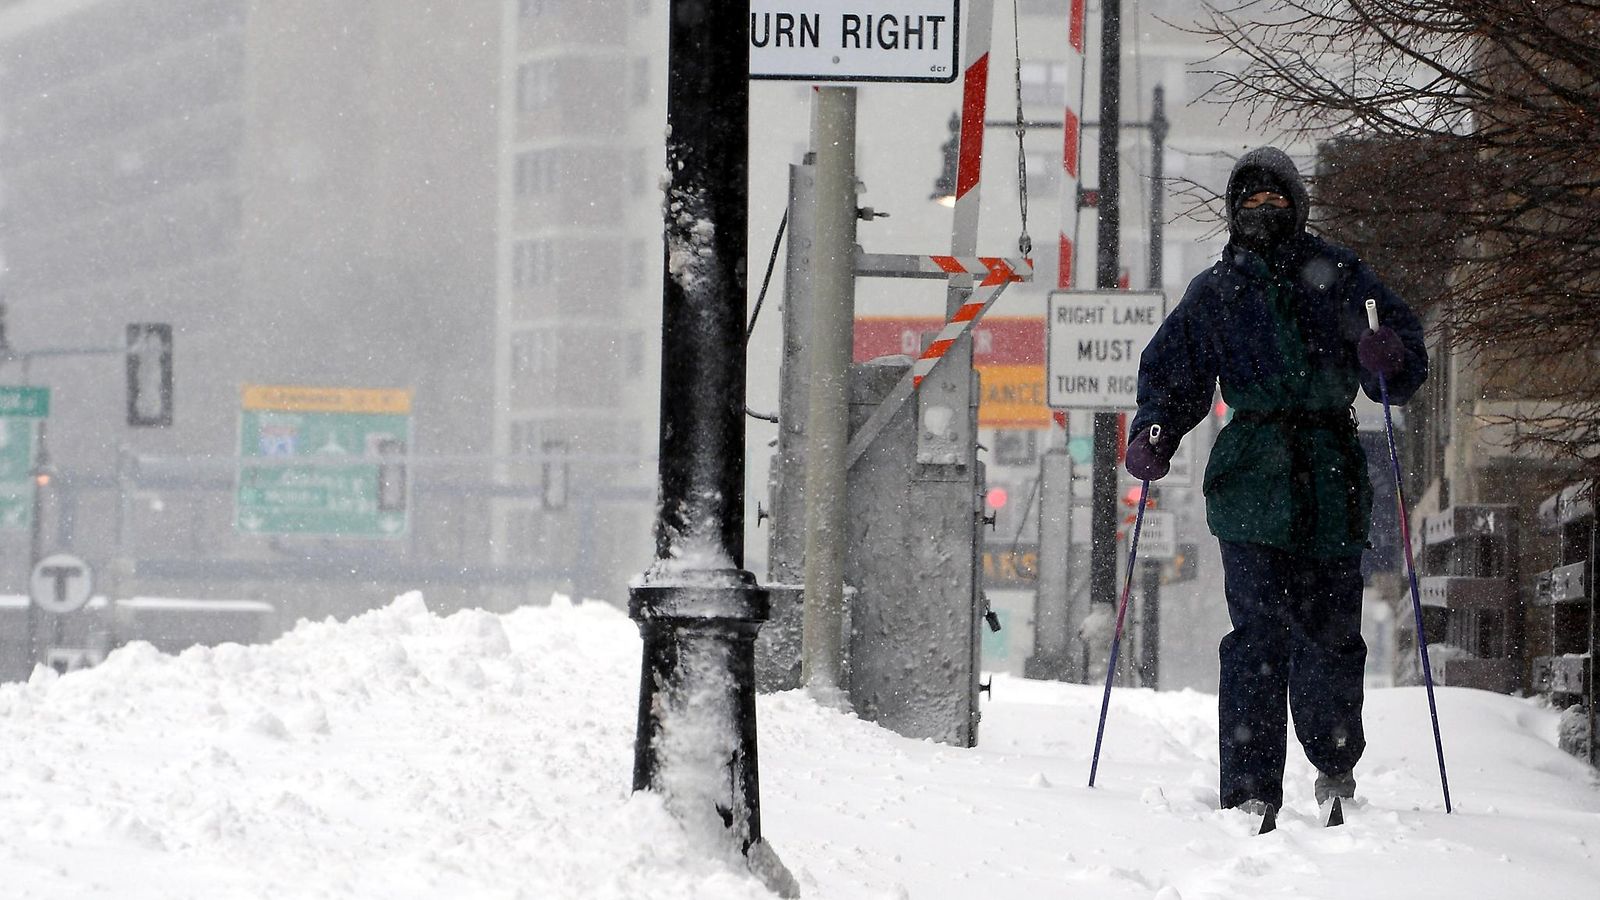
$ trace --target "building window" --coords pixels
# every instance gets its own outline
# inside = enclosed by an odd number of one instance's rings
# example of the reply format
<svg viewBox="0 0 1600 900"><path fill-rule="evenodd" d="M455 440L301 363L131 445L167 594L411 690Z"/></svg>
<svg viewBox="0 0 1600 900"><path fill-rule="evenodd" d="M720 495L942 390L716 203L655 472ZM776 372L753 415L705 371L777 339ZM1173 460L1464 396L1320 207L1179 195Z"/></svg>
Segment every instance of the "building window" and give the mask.
<svg viewBox="0 0 1600 900"><path fill-rule="evenodd" d="M526 114L551 101L553 78L553 64L549 61L538 61L523 64L518 67L517 80L517 110Z"/></svg>
<svg viewBox="0 0 1600 900"><path fill-rule="evenodd" d="M533 349L528 341L520 339L512 341L512 365L513 375L520 377L531 372L533 365ZM514 439L514 443L521 443Z"/></svg>
<svg viewBox="0 0 1600 900"><path fill-rule="evenodd" d="M545 377L554 375L558 371L557 350L554 330L548 329L531 329L519 332L512 338L512 373L514 380L529 377Z"/></svg>
<svg viewBox="0 0 1600 900"><path fill-rule="evenodd" d="M1027 153L1026 158L1027 180L1029 192L1039 196L1050 194L1058 189L1057 173L1061 171L1062 161L1058 155L1054 157L1041 153Z"/></svg>
<svg viewBox="0 0 1600 900"><path fill-rule="evenodd" d="M553 192L556 185L557 159L552 151L530 150L521 152L517 155L515 167L515 190L518 197L525 197L543 195Z"/></svg>
<svg viewBox="0 0 1600 900"><path fill-rule="evenodd" d="M514 245L512 282L515 288L522 288L530 286L532 281L534 242L530 241L519 241Z"/></svg>
<svg viewBox="0 0 1600 900"><path fill-rule="evenodd" d="M527 239L518 241L514 244L512 281L514 288L520 289L549 284L553 280L554 270L554 253L549 241Z"/></svg>
<svg viewBox="0 0 1600 900"><path fill-rule="evenodd" d="M1044 63L1025 63L1021 69L1021 86L1024 103L1056 106L1062 106L1065 102L1065 87L1069 68L1063 63Z"/></svg>
<svg viewBox="0 0 1600 900"><path fill-rule="evenodd" d="M531 151L524 151L517 155L515 165L515 192L518 197L528 196L533 193L533 168L535 153Z"/></svg>

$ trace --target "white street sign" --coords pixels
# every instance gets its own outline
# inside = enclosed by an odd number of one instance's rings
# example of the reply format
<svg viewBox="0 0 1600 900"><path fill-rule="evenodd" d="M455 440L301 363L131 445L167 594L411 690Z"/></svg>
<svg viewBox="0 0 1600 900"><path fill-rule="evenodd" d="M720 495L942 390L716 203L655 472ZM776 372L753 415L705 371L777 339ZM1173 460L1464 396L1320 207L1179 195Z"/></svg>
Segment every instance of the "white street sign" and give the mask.
<svg viewBox="0 0 1600 900"><path fill-rule="evenodd" d="M1140 354L1166 315L1165 295L1159 292L1101 291L1059 291L1049 295L1047 397L1048 406L1059 409L1127 410L1136 407L1137 377Z"/></svg>
<svg viewBox="0 0 1600 900"><path fill-rule="evenodd" d="M29 583L29 594L31 601L45 611L59 615L73 612L83 607L88 600L93 586L92 570L81 558L65 553L56 553L41 559L33 568Z"/></svg>
<svg viewBox="0 0 1600 900"><path fill-rule="evenodd" d="M1140 559L1163 560L1172 559L1176 554L1175 513L1168 511L1146 510L1139 530L1139 540L1136 551ZM1132 535L1132 526L1128 526L1127 533Z"/></svg>
<svg viewBox="0 0 1600 900"><path fill-rule="evenodd" d="M826 82L953 82L959 73L959 0L750 0L750 78Z"/></svg>

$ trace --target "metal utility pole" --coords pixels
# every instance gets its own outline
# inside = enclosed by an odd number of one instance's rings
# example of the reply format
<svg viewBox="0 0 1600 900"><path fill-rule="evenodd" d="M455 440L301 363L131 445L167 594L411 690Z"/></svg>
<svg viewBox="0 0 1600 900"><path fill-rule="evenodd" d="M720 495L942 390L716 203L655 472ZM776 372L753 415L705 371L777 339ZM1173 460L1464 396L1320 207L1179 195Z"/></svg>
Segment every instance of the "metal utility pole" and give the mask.
<svg viewBox="0 0 1600 900"><path fill-rule="evenodd" d="M847 458L849 415L849 370L853 356L856 219L856 89L851 87L821 87L816 90L812 145L816 156L813 259L809 402L806 433L804 597L802 680L817 697L842 704L846 620L844 593Z"/></svg>
<svg viewBox="0 0 1600 900"><path fill-rule="evenodd" d="M744 434L748 119L748 1L713 7L702 0L672 0L669 11L667 162L670 180L666 199L658 510L655 561L630 591L630 615L639 625L643 646L633 787L662 794L667 806L694 831L716 834L744 853L753 871L782 896L798 896L797 884L760 836L753 642L768 613L768 597L743 565Z"/></svg>
<svg viewBox="0 0 1600 900"><path fill-rule="evenodd" d="M1098 210L1096 287L1101 290L1114 290L1118 287L1120 212L1119 170L1120 104L1120 0L1102 0ZM1091 604L1103 604L1102 610L1116 605L1117 458L1117 414L1111 411L1094 413L1092 480L1090 593Z"/></svg>
<svg viewBox="0 0 1600 900"><path fill-rule="evenodd" d="M1160 592L1161 562L1151 559L1140 560L1141 575L1140 630L1138 665L1140 676L1140 686L1154 688L1159 687L1160 641Z"/></svg>
<svg viewBox="0 0 1600 900"><path fill-rule="evenodd" d="M782 311L782 359L780 373L777 447L772 470L768 570L769 583L791 588L803 584L805 538L804 485L810 374L810 342L808 337L812 319L812 283L814 244L815 167L813 154L808 153L804 163L789 166L788 217ZM800 686L796 681L785 685L786 689Z"/></svg>
<svg viewBox="0 0 1600 900"><path fill-rule="evenodd" d="M1164 148L1170 125L1164 111L1164 87L1158 83L1153 90L1151 114L1149 124L1152 147L1151 170L1151 196L1149 212L1149 273L1148 288L1160 291L1163 287L1164 206Z"/></svg>
<svg viewBox="0 0 1600 900"><path fill-rule="evenodd" d="M1070 607L1071 587L1070 563L1072 498L1072 458L1067 448L1057 448L1043 454L1040 461L1039 554L1038 582L1035 608L1033 653L1025 663L1025 674L1028 678L1083 682L1083 655L1075 635L1079 626Z"/></svg>
<svg viewBox="0 0 1600 900"><path fill-rule="evenodd" d="M1153 92L1149 130L1152 146L1151 171L1151 195L1148 224L1149 230L1148 287L1152 290L1161 290L1163 277L1162 260L1164 217L1164 146L1169 124L1164 112L1164 87L1156 85ZM1141 605L1140 667L1143 687L1159 688L1160 645L1160 561L1146 557L1141 563L1143 579Z"/></svg>

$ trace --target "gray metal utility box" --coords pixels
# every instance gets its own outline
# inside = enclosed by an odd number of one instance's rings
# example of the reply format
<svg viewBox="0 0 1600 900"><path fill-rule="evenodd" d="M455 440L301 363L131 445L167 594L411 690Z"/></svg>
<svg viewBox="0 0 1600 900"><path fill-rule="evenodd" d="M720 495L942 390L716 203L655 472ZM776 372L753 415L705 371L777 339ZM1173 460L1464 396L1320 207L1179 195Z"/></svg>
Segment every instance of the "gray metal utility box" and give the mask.
<svg viewBox="0 0 1600 900"><path fill-rule="evenodd" d="M978 378L972 377L969 397L927 397L933 378L897 414L850 471L845 582L854 589L849 646L849 695L856 713L904 735L971 747L977 741L980 626L984 610L979 583L982 470L974 455L956 464L918 462L919 427L939 427L944 416L923 416L923 411L935 405L965 411L968 429L976 429ZM851 370L851 432L857 431L910 366L907 360L859 365Z"/></svg>

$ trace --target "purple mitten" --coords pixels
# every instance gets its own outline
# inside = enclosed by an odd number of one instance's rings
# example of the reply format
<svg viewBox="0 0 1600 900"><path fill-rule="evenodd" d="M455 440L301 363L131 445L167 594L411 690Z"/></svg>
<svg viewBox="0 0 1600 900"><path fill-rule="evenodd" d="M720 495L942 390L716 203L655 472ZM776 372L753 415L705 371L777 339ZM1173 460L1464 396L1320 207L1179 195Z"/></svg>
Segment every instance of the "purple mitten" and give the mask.
<svg viewBox="0 0 1600 900"><path fill-rule="evenodd" d="M1382 326L1375 330L1370 330L1363 334L1358 343L1357 353L1361 366L1374 374L1389 378L1399 373L1404 365L1405 349L1399 336L1390 327Z"/></svg>
<svg viewBox="0 0 1600 900"><path fill-rule="evenodd" d="M1125 468L1131 475L1143 481L1155 481L1165 476L1170 468L1170 460L1178 442L1164 436L1155 446L1150 443L1149 429L1144 429L1130 441L1125 454Z"/></svg>

